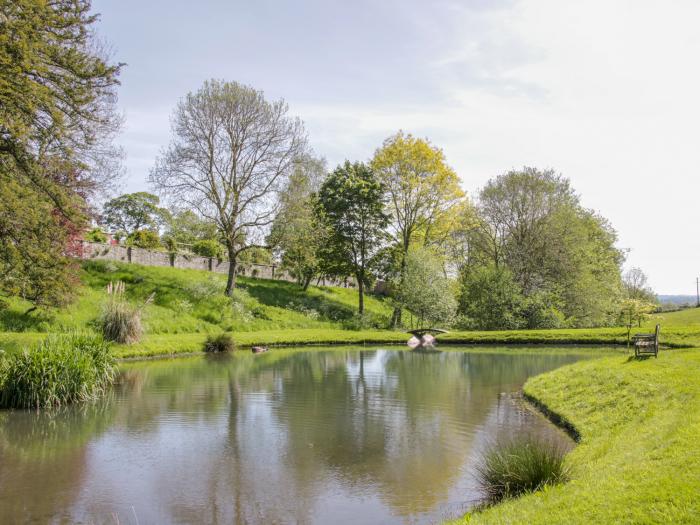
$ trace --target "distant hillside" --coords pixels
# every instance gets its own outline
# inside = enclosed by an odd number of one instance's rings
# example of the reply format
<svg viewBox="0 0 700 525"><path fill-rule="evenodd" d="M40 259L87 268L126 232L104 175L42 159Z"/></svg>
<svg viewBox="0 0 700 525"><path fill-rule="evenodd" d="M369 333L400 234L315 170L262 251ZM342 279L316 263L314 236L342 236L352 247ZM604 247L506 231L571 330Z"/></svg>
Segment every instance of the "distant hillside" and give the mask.
<svg viewBox="0 0 700 525"><path fill-rule="evenodd" d="M695 305L697 299L695 295L657 295L659 302L663 304L686 305Z"/></svg>

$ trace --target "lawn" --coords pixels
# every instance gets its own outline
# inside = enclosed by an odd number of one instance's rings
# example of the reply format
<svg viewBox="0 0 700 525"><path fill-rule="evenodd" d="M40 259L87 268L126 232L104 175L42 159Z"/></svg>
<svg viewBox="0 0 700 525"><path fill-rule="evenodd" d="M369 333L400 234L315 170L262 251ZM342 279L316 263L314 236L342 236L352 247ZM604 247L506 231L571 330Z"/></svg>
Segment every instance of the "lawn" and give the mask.
<svg viewBox="0 0 700 525"><path fill-rule="evenodd" d="M581 437L580 444L567 456L573 472L572 480L568 483L503 503L482 512L470 515L453 523L583 523L700 523L700 444L697 437L700 433L700 353L696 350L669 350L661 352L658 359L637 360L618 355L574 364L531 379L525 384L524 391L575 426Z"/></svg>

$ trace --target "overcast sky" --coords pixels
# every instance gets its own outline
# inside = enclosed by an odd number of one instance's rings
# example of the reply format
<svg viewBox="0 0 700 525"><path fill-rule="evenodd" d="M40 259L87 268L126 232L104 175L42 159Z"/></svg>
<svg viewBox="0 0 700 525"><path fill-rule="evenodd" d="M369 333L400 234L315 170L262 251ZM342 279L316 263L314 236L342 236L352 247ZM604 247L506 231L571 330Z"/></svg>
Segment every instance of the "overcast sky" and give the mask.
<svg viewBox="0 0 700 525"><path fill-rule="evenodd" d="M147 190L146 177L160 148L169 141L169 116L178 99L210 78L239 81L264 91L268 99L286 98L292 113L304 119L314 150L332 166L346 159L368 160L384 138L400 129L428 138L442 149L461 178L465 190L473 196L493 176L524 165L555 169L570 179L586 205L608 218L619 233L619 246L629 250L627 266L641 266L657 293L695 293L695 278L700 272L700 236L697 232L700 154L700 1L572 1L556 0L508 1L334 0L256 1L94 0L94 10L102 14L98 33L113 47L115 60L127 63L121 78L120 106L127 120L120 141L128 153L126 191Z"/></svg>

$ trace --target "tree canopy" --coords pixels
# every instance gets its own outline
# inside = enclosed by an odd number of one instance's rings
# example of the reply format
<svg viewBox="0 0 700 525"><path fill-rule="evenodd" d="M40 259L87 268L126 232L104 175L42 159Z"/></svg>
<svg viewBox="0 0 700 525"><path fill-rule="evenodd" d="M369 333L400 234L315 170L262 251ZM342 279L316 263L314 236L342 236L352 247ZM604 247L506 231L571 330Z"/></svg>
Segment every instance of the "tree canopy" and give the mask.
<svg viewBox="0 0 700 525"><path fill-rule="evenodd" d="M272 224L279 208L278 194L284 187L295 161L306 149L306 137L301 121L288 115L288 105L282 100L268 102L260 91L238 83L209 80L197 91L186 95L178 104L172 117L172 140L165 152L158 158L149 179L154 188L168 199L193 210L205 219L215 222L226 247L230 264L226 292L230 296L234 289L239 257L246 250L262 244L267 228Z"/></svg>
<svg viewBox="0 0 700 525"><path fill-rule="evenodd" d="M338 264L343 264L356 279L358 286L358 313L364 314L364 287L369 283L375 255L381 248L388 217L385 213L384 188L370 167L363 163L346 161L343 165L337 167L324 182L319 192L318 202L321 219L328 227L330 234L325 256L333 259Z"/></svg>
<svg viewBox="0 0 700 525"><path fill-rule="evenodd" d="M86 0L56 0L48 3L31 0L0 0L0 202L0 286L7 292L19 294L39 304L55 304L69 298L71 286L71 256L77 253L77 239L85 226L88 212L86 198L119 174L119 150L110 142L121 123L115 111L116 89L121 65L110 63L91 29L98 16L90 13L90 2Z"/></svg>

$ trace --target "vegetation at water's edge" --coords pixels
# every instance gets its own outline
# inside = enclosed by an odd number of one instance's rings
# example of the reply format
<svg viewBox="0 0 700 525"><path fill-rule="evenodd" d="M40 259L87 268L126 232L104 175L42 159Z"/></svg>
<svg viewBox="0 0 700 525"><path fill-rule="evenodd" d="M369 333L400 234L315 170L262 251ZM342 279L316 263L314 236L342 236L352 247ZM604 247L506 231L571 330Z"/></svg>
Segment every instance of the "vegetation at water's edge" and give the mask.
<svg viewBox="0 0 700 525"><path fill-rule="evenodd" d="M569 470L564 460L566 451L560 444L539 440L533 436L517 436L507 441L495 443L485 451L477 468L477 479L486 504L493 504L567 481L569 477Z"/></svg>
<svg viewBox="0 0 700 525"><path fill-rule="evenodd" d="M635 360L625 356L617 356L577 363L531 379L525 384L525 392L574 425L581 435L580 443L566 458L572 468L571 481L533 494L520 497L469 515L454 523L528 523L532 524L573 523L696 523L700 514L700 478L696 474L700 468L700 449L697 439L700 428L700 353L695 350L662 351L657 359Z"/></svg>
<svg viewBox="0 0 700 525"><path fill-rule="evenodd" d="M235 346L233 338L228 333L222 333L220 334L207 336L203 346L204 352L211 352L215 353L220 352L229 352L234 350Z"/></svg>
<svg viewBox="0 0 700 525"><path fill-rule="evenodd" d="M52 335L40 343L36 348L15 353L3 358L0 362L0 408L41 408L56 407L75 402L94 400L99 397L112 382L115 374L114 358L111 354L109 347L100 335L75 333L66 335Z"/></svg>

